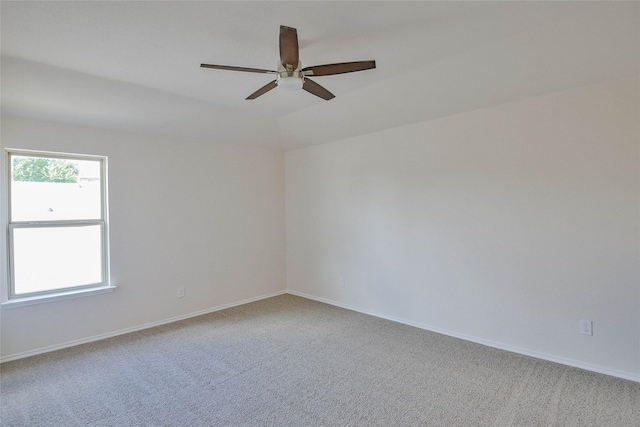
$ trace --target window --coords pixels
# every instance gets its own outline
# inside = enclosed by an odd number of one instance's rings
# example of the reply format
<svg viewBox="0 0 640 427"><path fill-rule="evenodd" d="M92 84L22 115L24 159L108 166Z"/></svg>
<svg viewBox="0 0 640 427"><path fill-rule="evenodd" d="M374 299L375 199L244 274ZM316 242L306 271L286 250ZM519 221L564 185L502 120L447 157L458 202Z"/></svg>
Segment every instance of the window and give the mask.
<svg viewBox="0 0 640 427"><path fill-rule="evenodd" d="M42 299L49 297L77 294L92 290L109 288L106 175L106 157L8 150L8 208L9 300Z"/></svg>

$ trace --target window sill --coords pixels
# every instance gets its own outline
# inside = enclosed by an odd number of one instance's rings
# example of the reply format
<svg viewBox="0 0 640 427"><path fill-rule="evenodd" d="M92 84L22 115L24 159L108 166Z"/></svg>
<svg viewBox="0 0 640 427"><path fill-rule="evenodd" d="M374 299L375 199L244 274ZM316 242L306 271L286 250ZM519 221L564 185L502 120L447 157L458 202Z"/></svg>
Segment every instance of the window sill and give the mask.
<svg viewBox="0 0 640 427"><path fill-rule="evenodd" d="M44 303L61 300L74 298L83 296L94 295L111 292L117 287L112 285L102 286L102 287L87 289L63 292L52 294L21 298L16 298L3 302L0 304L3 309Z"/></svg>

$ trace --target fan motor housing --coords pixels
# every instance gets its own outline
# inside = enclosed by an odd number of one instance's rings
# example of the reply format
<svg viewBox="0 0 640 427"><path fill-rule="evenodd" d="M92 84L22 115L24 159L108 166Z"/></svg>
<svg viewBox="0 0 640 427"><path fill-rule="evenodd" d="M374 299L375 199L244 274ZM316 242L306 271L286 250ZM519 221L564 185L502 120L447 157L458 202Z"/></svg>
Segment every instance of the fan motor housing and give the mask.
<svg viewBox="0 0 640 427"><path fill-rule="evenodd" d="M291 66L284 66L280 61L278 64L278 76L277 83L278 87L288 91L292 91L302 89L303 83L303 75L301 71L301 64L299 61L297 68L293 70Z"/></svg>

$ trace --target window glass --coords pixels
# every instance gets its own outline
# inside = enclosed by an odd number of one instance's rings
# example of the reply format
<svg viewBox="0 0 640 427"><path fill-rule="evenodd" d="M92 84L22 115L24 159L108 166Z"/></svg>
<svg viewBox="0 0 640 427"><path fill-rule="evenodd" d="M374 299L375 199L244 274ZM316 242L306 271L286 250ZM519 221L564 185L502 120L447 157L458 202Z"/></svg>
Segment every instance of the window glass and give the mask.
<svg viewBox="0 0 640 427"><path fill-rule="evenodd" d="M86 219L101 219L101 180L100 161L71 159L61 159L41 157L12 156L11 167L11 221L75 220Z"/></svg>
<svg viewBox="0 0 640 427"><path fill-rule="evenodd" d="M89 226L65 227L16 228L13 233L14 277L15 294L18 295L101 283L102 279L101 228L98 224Z"/></svg>

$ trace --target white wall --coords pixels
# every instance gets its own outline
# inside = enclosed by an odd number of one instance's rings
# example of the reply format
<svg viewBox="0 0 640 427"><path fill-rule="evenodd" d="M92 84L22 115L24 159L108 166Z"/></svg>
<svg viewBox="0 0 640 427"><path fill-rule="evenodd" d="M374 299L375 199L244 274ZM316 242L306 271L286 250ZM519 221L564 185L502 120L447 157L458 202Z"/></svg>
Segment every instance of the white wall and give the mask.
<svg viewBox="0 0 640 427"><path fill-rule="evenodd" d="M287 261L287 282L289 291L460 337L640 381L640 195L639 144L640 91L637 76L628 79L543 96L289 152L285 154ZM579 319L593 319L593 337L579 335ZM339 287L339 277L345 278L345 287Z"/></svg>
<svg viewBox="0 0 640 427"><path fill-rule="evenodd" d="M112 283L118 287L115 292L35 305L1 309L1 355L6 360L13 357L181 316L285 290L284 154L278 151L217 145L191 144L185 141L167 140L34 120L2 117L2 147L107 155L109 163L111 270ZM186 297L177 299L178 286L186 287ZM2 280L7 280L3 264Z"/></svg>

